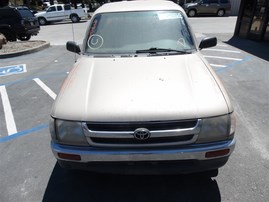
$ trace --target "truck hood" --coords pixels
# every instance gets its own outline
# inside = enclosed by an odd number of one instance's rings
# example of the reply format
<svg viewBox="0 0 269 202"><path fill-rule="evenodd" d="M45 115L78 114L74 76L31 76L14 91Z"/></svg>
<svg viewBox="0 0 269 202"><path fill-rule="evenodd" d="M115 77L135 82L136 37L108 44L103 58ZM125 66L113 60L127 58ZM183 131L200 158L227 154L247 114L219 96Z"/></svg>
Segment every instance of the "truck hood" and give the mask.
<svg viewBox="0 0 269 202"><path fill-rule="evenodd" d="M54 104L52 111L52 116L56 118L68 120L106 122L137 121L177 120L209 117L227 114L229 110L224 96L220 86L221 84L218 80L199 52L193 54L169 56L163 56L116 58L95 58L82 56L76 64L63 84L60 92Z"/></svg>
<svg viewBox="0 0 269 202"><path fill-rule="evenodd" d="M41 12L37 12L39 13L34 14L36 18L37 17L42 16L47 12L43 11Z"/></svg>

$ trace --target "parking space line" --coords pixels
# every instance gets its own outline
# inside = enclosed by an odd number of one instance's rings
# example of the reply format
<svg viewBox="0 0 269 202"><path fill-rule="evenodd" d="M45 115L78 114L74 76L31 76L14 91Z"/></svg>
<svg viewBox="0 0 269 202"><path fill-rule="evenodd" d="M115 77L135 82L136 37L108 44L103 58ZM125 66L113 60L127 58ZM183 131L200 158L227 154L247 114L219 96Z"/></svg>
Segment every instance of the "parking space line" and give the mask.
<svg viewBox="0 0 269 202"><path fill-rule="evenodd" d="M2 102L5 116L6 124L8 135L13 135L11 134L17 133L17 130L13 114L9 100L7 93L6 88L5 86L0 86L0 93L2 98Z"/></svg>
<svg viewBox="0 0 269 202"><path fill-rule="evenodd" d="M224 52L237 53L242 53L239 51L228 50L220 49L205 49L202 51L213 51Z"/></svg>
<svg viewBox="0 0 269 202"><path fill-rule="evenodd" d="M55 100L56 96L56 94L44 83L38 78L34 78L36 79L32 79L46 92L47 92L47 94Z"/></svg>
<svg viewBox="0 0 269 202"><path fill-rule="evenodd" d="M242 61L242 59L236 58L224 57L216 56L212 56L204 55L205 58L213 58L220 59L229 60Z"/></svg>
<svg viewBox="0 0 269 202"><path fill-rule="evenodd" d="M228 67L226 65L222 65L214 64L209 64L214 67L219 67L223 68Z"/></svg>

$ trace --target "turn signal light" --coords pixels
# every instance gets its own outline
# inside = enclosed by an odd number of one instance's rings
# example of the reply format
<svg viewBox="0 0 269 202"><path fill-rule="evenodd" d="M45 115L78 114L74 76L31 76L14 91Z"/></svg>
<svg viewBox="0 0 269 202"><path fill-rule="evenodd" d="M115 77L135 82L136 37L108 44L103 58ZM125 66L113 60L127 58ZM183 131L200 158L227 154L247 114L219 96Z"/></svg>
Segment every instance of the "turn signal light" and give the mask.
<svg viewBox="0 0 269 202"><path fill-rule="evenodd" d="M222 149L224 150L211 151L206 153L205 156L207 158L211 158L215 157L224 156L228 154L229 154L230 150L231 149Z"/></svg>
<svg viewBox="0 0 269 202"><path fill-rule="evenodd" d="M80 155L70 154L62 153L58 153L58 156L63 159L71 160L75 160L80 161L81 160L81 156Z"/></svg>

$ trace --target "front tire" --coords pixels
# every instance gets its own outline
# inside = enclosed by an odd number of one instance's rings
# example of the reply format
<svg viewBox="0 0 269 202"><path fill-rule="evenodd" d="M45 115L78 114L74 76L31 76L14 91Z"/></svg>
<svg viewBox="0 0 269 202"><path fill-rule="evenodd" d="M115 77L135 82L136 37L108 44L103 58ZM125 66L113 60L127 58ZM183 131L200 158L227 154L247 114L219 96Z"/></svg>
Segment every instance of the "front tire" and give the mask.
<svg viewBox="0 0 269 202"><path fill-rule="evenodd" d="M47 20L45 18L41 17L37 19L39 20L38 21L40 25L46 25L47 24Z"/></svg>
<svg viewBox="0 0 269 202"><path fill-rule="evenodd" d="M72 14L70 17L71 21L74 23L76 23L80 21L80 19L76 14Z"/></svg>
<svg viewBox="0 0 269 202"><path fill-rule="evenodd" d="M225 10L223 9L221 9L217 11L217 16L220 17L224 16L225 14Z"/></svg>
<svg viewBox="0 0 269 202"><path fill-rule="evenodd" d="M207 177L211 177L209 178L213 177L217 177L218 175L218 169L213 169L215 170L210 170L199 173L201 175L199 176Z"/></svg>
<svg viewBox="0 0 269 202"><path fill-rule="evenodd" d="M28 41L31 37L31 35L22 35L18 37L19 40L24 41Z"/></svg>
<svg viewBox="0 0 269 202"><path fill-rule="evenodd" d="M196 16L196 10L192 9L188 11L188 15L189 17L193 17Z"/></svg>

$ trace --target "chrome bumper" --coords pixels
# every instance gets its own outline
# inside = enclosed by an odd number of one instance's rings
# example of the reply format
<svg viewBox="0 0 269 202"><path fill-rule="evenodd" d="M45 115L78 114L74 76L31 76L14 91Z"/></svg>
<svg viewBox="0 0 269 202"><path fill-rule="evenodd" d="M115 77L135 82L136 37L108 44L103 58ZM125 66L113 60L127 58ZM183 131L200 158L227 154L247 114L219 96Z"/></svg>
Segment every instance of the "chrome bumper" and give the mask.
<svg viewBox="0 0 269 202"><path fill-rule="evenodd" d="M210 151L216 151L226 149L230 149L230 151L227 155L218 157L216 158L226 157L230 155L233 151L235 146L235 139L230 140L211 143L203 144L192 144L184 147L176 148L167 148L169 147L158 149L141 149L131 149L127 150L119 149L100 148L71 146L61 145L51 142L52 151L55 157L59 160L66 161L71 161L69 160L60 158L57 153L62 153L69 154L80 155L81 159L82 160L78 161L72 160L72 162L86 163L95 162L128 162L151 161L169 161L192 160L204 160L215 159L213 158L206 158L205 154Z"/></svg>

